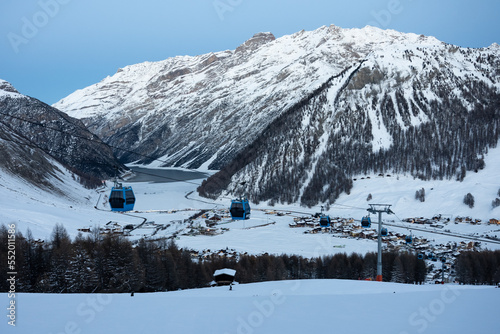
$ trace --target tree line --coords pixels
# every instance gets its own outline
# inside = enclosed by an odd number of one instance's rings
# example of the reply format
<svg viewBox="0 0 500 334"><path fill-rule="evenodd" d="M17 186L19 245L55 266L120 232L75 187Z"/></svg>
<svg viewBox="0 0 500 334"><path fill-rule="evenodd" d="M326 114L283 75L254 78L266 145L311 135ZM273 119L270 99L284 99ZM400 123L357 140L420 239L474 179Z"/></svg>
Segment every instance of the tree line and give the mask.
<svg viewBox="0 0 500 334"><path fill-rule="evenodd" d="M320 257L306 258L295 255L255 255L241 254L234 256L221 256L213 254L203 257L192 251L178 248L172 240L147 241L142 239L135 245L123 235L101 235L97 232L85 235L79 234L73 241L63 226L58 224L54 228L50 239L42 243L34 240L29 230L24 237L19 231L16 235L15 263L17 292L62 293L89 293L152 292L205 287L210 285L215 270L223 268L232 268L237 271L236 282L247 283L278 280L303 279L367 279L376 277L376 253L369 253L362 255L354 253L349 255L342 253ZM405 283L424 283L426 270L424 260L418 260L414 254L389 252L383 254L383 275L385 281ZM3 224L0 228L0 292L8 291L7 272L7 262L8 229Z"/></svg>
<svg viewBox="0 0 500 334"><path fill-rule="evenodd" d="M261 134L218 172L203 182L197 190L202 197L216 198L224 193L236 195L245 194L252 202L287 203L297 202L310 207L322 203L334 203L341 193L350 194L355 176L375 173L409 175L424 180L436 180L451 179L462 181L468 172L478 172L485 167L485 156L490 148L496 147L500 134L500 95L495 89L480 81L469 79L458 82L452 71L444 70L409 79L400 88L371 83L372 77L363 78L356 73L351 82L358 82L364 89L358 89L354 83L338 91L335 100L331 101L331 95L341 78L334 78L319 88L307 99L289 108L273 121ZM373 130L383 126L391 143L379 149L373 148ZM430 98L426 92L432 92L435 98ZM369 117L370 113L378 115L376 119ZM458 87L460 94L454 94ZM335 108L330 107L334 101Z"/></svg>
<svg viewBox="0 0 500 334"><path fill-rule="evenodd" d="M463 284L487 284L491 285L500 283L500 250L493 251L487 250L486 251L476 252L471 251L462 253L457 257L456 268L457 280Z"/></svg>

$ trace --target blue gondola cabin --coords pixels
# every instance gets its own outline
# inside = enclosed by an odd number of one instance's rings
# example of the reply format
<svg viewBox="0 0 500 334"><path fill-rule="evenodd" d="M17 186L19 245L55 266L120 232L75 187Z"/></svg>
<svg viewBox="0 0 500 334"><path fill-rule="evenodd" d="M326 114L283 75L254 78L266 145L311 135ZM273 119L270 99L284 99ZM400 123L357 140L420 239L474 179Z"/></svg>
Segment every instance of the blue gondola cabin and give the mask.
<svg viewBox="0 0 500 334"><path fill-rule="evenodd" d="M110 206L112 211L124 212L133 210L135 203L135 196L131 186L127 186L123 187L120 183L116 183L114 187L113 187L109 196L109 200Z"/></svg>
<svg viewBox="0 0 500 334"><path fill-rule="evenodd" d="M370 228L371 226L371 218L367 216L366 216L362 218L361 222L361 226L364 228Z"/></svg>
<svg viewBox="0 0 500 334"><path fill-rule="evenodd" d="M229 210L231 215L232 220L242 220L249 219L251 210L248 199L244 198L246 199L238 199L232 200L231 205Z"/></svg>
<svg viewBox="0 0 500 334"><path fill-rule="evenodd" d="M324 228L329 227L330 227L331 222L330 217L326 215L322 215L321 217L320 215L319 223L320 227Z"/></svg>

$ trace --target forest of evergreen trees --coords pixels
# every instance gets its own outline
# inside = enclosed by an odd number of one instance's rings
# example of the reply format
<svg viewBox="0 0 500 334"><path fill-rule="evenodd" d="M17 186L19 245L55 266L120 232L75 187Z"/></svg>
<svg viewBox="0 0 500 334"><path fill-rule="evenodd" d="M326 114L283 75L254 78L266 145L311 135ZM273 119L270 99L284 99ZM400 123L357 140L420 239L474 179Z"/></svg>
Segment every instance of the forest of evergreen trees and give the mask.
<svg viewBox="0 0 500 334"><path fill-rule="evenodd" d="M487 251L475 252L472 251L461 253L457 259L456 267L457 279L460 283L467 284L486 284L491 285L500 283L500 250L493 251L485 250Z"/></svg>
<svg viewBox="0 0 500 334"><path fill-rule="evenodd" d="M287 203L299 202L303 205L311 207L319 203L334 203L341 193L349 193L353 186L353 177L374 173L406 174L423 180L440 179L450 179L462 181L468 171L477 172L485 167L484 157L489 148L495 148L500 138L500 93L482 82L468 80L458 83L451 73L445 71L433 78L422 78L412 81L412 88L390 87L382 89L368 79L360 84L361 90L354 84L342 89L335 99L335 110L329 105L333 102L328 99L332 82L337 82L342 78L333 78L315 91L308 97L284 112L262 131L260 135L217 173L203 182L198 191L202 197L216 198L226 191L235 195L244 194L252 201L256 203L265 201ZM368 114L374 112L392 140L390 147L374 150L372 145L374 124ZM438 98L430 99L425 93L426 89L432 91ZM411 119L418 116L428 119L417 124ZM458 88L461 92L462 97L457 97L453 90Z"/></svg>
<svg viewBox="0 0 500 334"><path fill-rule="evenodd" d="M16 236L16 288L18 292L70 293L89 293L98 292L105 293L166 291L210 286L215 269L232 268L237 271L236 282L247 283L277 280L334 278L339 279L364 279L376 277L376 253L361 255L355 253L348 255L344 253L310 259L294 255L241 255L234 257L212 255L206 258L202 258L185 249L179 249L172 240L150 241L140 240L135 246L126 238L120 235L109 235L103 236L98 233L79 235L72 241L63 225L55 225L50 239L42 243L34 240L29 230L24 237L20 232ZM425 263L412 254L383 253L383 275L385 281L408 283L423 283L426 275ZM3 224L0 228L0 292L8 291L7 262L8 228Z"/></svg>
<svg viewBox="0 0 500 334"><path fill-rule="evenodd" d="M297 279L368 279L376 277L376 253L368 253L364 255L339 253L334 255L312 258L306 258L295 255L253 255L241 254L236 257L213 255L203 258L188 249L179 249L172 240L148 241L143 239L134 244L121 235L108 235L102 236L98 233L79 235L72 241L63 225L56 225L49 240L42 243L33 239L29 230L25 236L18 232L16 236L16 292L70 293L89 293L152 292L205 287L210 285L214 271L223 268L232 268L237 271L236 280L241 283ZM500 280L500 251L490 251L474 252L463 252L456 260L456 280L464 284L497 284ZM384 281L419 284L424 283L427 271L424 260L419 260L415 254L387 252L383 254L383 275ZM0 292L8 292L7 262L8 228L3 224L0 228Z"/></svg>

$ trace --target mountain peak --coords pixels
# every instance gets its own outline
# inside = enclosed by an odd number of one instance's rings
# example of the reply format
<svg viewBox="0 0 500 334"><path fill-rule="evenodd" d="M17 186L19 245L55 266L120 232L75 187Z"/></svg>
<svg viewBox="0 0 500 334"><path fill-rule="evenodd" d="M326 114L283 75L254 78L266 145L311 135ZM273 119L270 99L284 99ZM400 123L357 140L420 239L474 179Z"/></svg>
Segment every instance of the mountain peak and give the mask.
<svg viewBox="0 0 500 334"><path fill-rule="evenodd" d="M5 95L12 95L12 93L21 95L20 94L12 85L12 84L2 79L0 79L0 96Z"/></svg>
<svg viewBox="0 0 500 334"><path fill-rule="evenodd" d="M236 52L249 51L254 51L260 47L261 46L275 40L276 39L274 35L272 33L268 32L262 32L254 34L250 39L249 39L239 46L236 50Z"/></svg>
<svg viewBox="0 0 500 334"><path fill-rule="evenodd" d="M496 43L492 43L488 48L490 49L494 49L498 50L500 49L500 45L495 42Z"/></svg>

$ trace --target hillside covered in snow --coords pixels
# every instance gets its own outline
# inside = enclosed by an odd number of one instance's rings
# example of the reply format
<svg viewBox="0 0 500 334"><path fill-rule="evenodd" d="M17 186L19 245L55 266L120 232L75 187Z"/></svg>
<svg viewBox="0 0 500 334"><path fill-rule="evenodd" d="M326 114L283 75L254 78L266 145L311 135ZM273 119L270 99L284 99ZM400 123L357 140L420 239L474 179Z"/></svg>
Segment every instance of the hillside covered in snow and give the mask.
<svg viewBox="0 0 500 334"><path fill-rule="evenodd" d="M468 171L475 171L484 167L484 156L489 149L496 146L499 138L499 100L500 50L497 45L479 49L469 49L447 44L430 37L368 27L361 29L343 29L332 25L312 31L303 31L276 39L270 32L257 34L236 49L196 56L180 56L157 62L127 66L96 84L75 92L53 105L79 119L111 146L137 151L140 155L118 150L114 153L124 162L221 170L200 189L202 196L215 197L225 193L236 195L245 194L255 201L294 203L310 206L319 203L332 203L343 193L349 193L354 179L373 173L409 175L423 179L449 179L462 180Z"/></svg>
<svg viewBox="0 0 500 334"><path fill-rule="evenodd" d="M114 176L117 168L125 168L114 156L110 148L96 136L88 131L82 122L36 99L21 94L9 83L0 79L0 149L2 156L0 163L0 168L14 176L18 176L37 187L51 189L55 191L61 190L56 184L60 184L64 173L71 174L83 184L89 187L100 185L101 180Z"/></svg>

